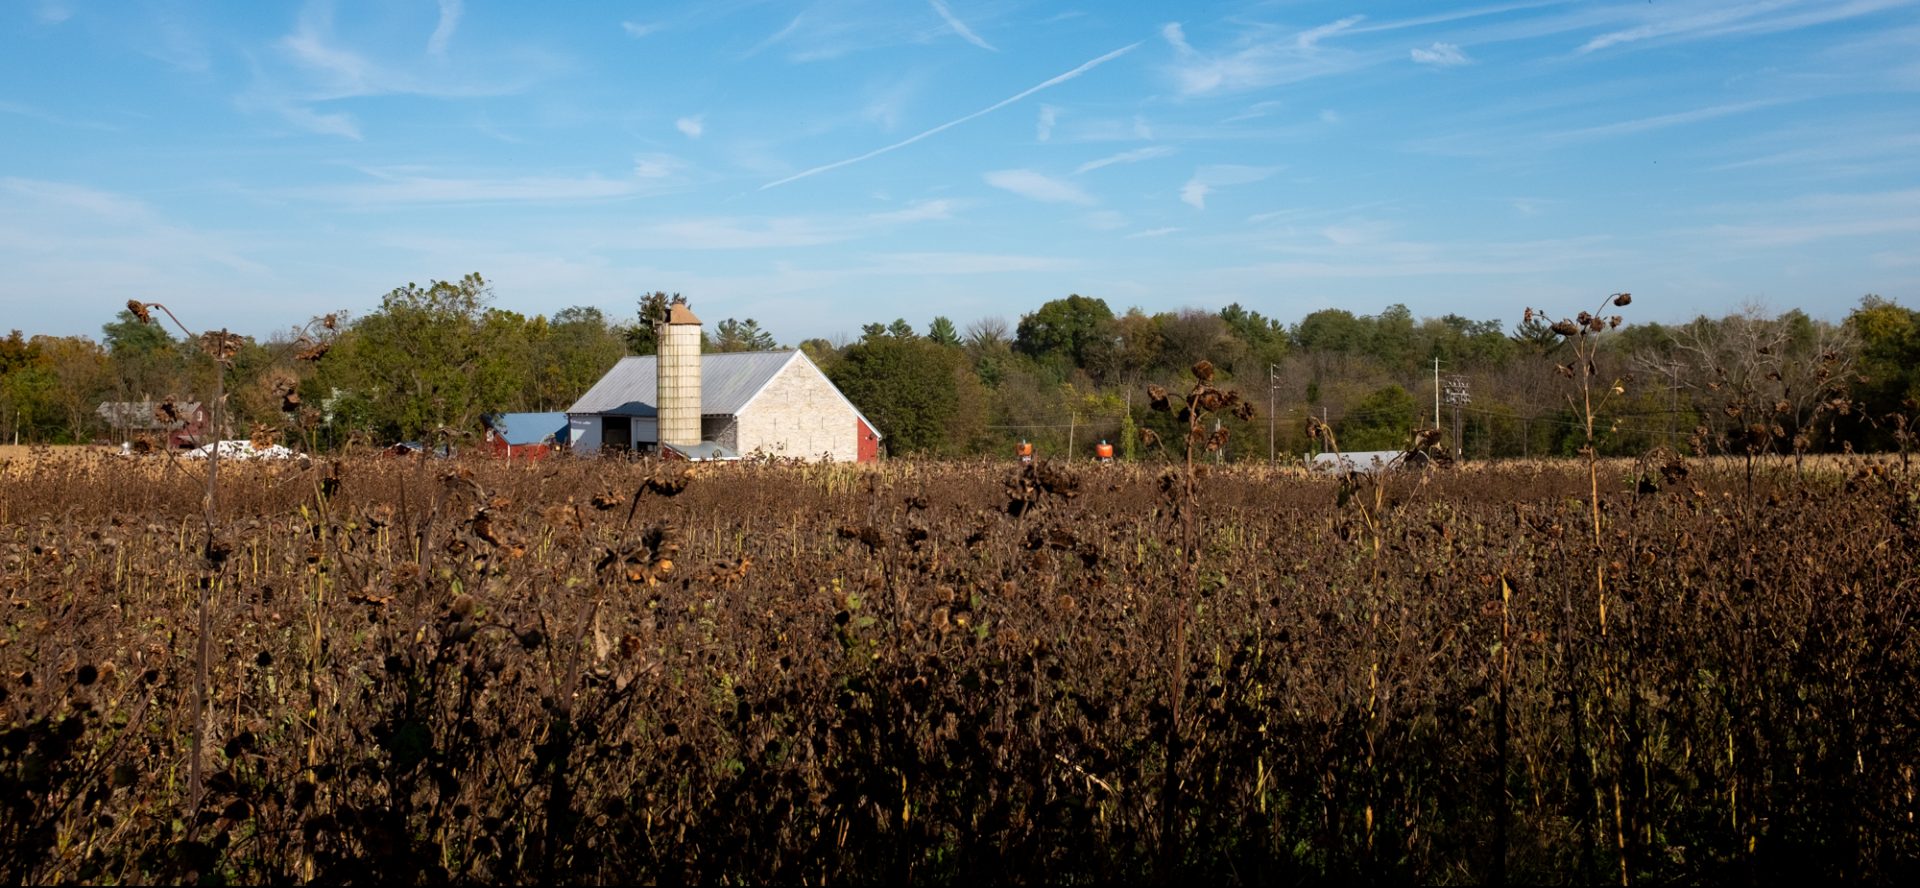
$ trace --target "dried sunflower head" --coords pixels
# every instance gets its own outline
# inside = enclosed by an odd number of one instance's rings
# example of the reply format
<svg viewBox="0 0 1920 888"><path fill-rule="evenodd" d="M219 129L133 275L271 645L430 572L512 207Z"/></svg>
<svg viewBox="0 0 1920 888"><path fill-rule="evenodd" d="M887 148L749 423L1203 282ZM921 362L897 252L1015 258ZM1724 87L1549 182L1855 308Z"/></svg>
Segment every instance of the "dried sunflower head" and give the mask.
<svg viewBox="0 0 1920 888"><path fill-rule="evenodd" d="M210 331L200 336L200 345L202 350L222 365L230 365L244 343L243 338L224 329L216 331Z"/></svg>
<svg viewBox="0 0 1920 888"><path fill-rule="evenodd" d="M316 362L328 353L331 347L331 342L325 341L317 341L304 348L295 355L296 360L307 362Z"/></svg>
<svg viewBox="0 0 1920 888"><path fill-rule="evenodd" d="M1151 409L1164 412L1171 411L1171 406L1168 392L1164 387L1157 385L1148 385L1148 392L1150 400L1149 405Z"/></svg>
<svg viewBox="0 0 1920 888"><path fill-rule="evenodd" d="M277 443L278 431L273 426L257 423L252 426L249 441L255 449L264 450Z"/></svg>

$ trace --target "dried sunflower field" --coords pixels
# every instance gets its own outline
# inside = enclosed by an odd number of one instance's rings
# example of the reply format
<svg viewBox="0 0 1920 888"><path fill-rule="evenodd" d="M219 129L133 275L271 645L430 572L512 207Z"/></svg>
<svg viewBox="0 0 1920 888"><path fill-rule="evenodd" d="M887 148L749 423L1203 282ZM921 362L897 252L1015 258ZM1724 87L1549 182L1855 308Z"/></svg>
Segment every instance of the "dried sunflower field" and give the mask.
<svg viewBox="0 0 1920 888"><path fill-rule="evenodd" d="M898 463L887 466L698 466L568 460L529 465L351 458L299 466L222 465L211 529L196 468L110 458L0 467L0 879L9 882L1087 882L1115 880L1489 882L1769 882L1805 878L1898 881L1919 870L1920 498L1899 468L1856 459L1811 472L1714 468L1669 458L1600 470L1596 497L1585 465L1305 479L1262 468Z"/></svg>

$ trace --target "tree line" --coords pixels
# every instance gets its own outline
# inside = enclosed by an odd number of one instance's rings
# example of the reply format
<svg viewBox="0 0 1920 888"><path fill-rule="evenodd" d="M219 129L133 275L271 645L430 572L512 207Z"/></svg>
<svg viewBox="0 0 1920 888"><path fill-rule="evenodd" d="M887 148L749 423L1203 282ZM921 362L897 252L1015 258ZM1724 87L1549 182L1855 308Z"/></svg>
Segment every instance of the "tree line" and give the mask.
<svg viewBox="0 0 1920 888"><path fill-rule="evenodd" d="M1476 320L1453 314L1420 318L1398 303L1364 316L1342 308L1317 310L1290 324L1239 305L1152 313L1072 293L1010 320L987 316L963 326L939 316L921 330L901 319L865 324L857 337L793 342L880 428L892 455L1006 454L1023 439L1047 456L1085 457L1104 438L1127 460L1156 454L1143 440L1179 440L1173 415L1144 409L1147 386L1190 387L1195 363L1210 361L1217 386L1237 390L1256 408L1251 418L1220 417L1230 440L1219 459L1286 457L1314 449L1304 423L1309 415L1325 420L1347 451L1402 449L1415 429L1438 425L1447 448L1467 458L1567 455L1585 444L1564 376L1589 372L1621 385L1597 418L1603 454L1635 454L1660 446L1723 453L1909 449L1920 410L1920 312L1869 294L1839 323L1754 306L1681 324L1623 323L1607 332L1590 368L1576 367L1556 316ZM488 281L476 274L390 290L375 309L354 319L338 314L264 339L222 335L228 349L217 362L191 330L173 331L123 310L94 338L13 334L0 341L0 440L33 443L105 442L120 436L95 410L101 402L210 398L216 373L226 373L225 437L270 429L312 449L473 433L484 412L562 411L623 356L654 351L654 327L673 295L647 292L623 318L584 305L532 317L495 306ZM708 351L751 351L781 347L754 319L725 318L702 329Z"/></svg>

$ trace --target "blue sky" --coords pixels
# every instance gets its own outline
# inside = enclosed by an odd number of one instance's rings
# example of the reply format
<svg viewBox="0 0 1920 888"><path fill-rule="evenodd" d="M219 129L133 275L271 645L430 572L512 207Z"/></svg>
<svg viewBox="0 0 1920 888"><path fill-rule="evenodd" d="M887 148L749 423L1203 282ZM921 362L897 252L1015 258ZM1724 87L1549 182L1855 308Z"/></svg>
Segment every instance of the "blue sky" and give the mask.
<svg viewBox="0 0 1920 888"><path fill-rule="evenodd" d="M190 323L264 335L331 308L368 312L391 287L477 271L494 281L497 305L533 315L584 303L624 318L646 290L682 291L705 318L754 317L784 342L852 334L870 320L1008 319L1072 292L1155 311L1240 303L1289 322L1328 306L1369 314L1398 301L1419 314L1517 320L1526 305L1572 314L1622 289L1636 294L1632 320L1675 320L1754 304L1838 319L1867 292L1920 304L1920 6L1910 0L1431 3L1033 3L999 0L523 4L469 2L197 3L18 0L0 7L0 327L92 336L130 296L165 302Z"/></svg>

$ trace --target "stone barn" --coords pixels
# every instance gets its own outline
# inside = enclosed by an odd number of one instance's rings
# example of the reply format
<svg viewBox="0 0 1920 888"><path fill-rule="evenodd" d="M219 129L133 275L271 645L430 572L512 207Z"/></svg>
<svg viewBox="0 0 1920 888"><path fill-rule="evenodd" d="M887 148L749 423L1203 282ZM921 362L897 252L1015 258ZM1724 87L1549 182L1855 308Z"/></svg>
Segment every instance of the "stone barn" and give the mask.
<svg viewBox="0 0 1920 888"><path fill-rule="evenodd" d="M624 357L566 411L573 452L587 454L608 450L658 454L664 442L685 452L706 444L700 451L720 458L759 454L815 460L868 462L878 458L880 437L873 425L802 352L795 350L700 354L699 322L683 303L674 303L659 332L660 355Z"/></svg>

